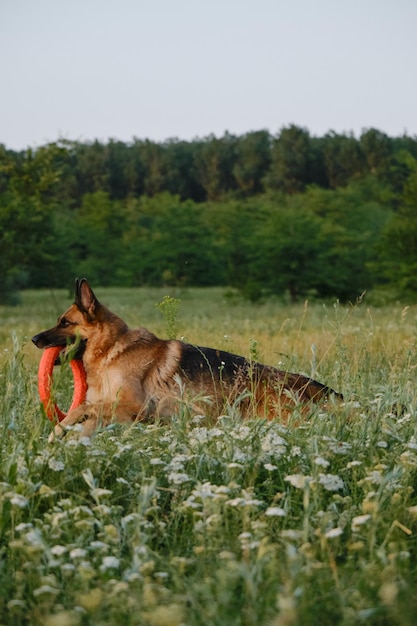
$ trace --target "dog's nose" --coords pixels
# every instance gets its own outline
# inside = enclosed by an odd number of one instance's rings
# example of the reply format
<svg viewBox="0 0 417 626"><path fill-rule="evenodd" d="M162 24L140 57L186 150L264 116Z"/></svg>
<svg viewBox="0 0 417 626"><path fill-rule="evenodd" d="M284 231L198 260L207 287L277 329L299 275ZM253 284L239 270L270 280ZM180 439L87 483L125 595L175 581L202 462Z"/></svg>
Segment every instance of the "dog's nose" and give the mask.
<svg viewBox="0 0 417 626"><path fill-rule="evenodd" d="M32 341L35 345L36 346L38 347L38 343L40 335L38 334L32 337Z"/></svg>

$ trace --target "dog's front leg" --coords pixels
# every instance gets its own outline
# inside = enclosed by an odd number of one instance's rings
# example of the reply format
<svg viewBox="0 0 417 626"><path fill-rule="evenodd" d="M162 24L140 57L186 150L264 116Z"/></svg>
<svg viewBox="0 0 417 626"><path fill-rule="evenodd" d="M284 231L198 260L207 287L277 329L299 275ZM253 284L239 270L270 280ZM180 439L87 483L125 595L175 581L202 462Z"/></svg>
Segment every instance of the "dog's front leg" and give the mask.
<svg viewBox="0 0 417 626"><path fill-rule="evenodd" d="M99 423L106 425L110 421L104 417L107 414L103 407L95 405L83 403L76 408L69 412L67 416L58 424L54 427L54 431L49 436L49 442L53 442L55 438L62 438L65 434L66 428L79 424L82 425L81 436L90 437L91 435L96 429Z"/></svg>

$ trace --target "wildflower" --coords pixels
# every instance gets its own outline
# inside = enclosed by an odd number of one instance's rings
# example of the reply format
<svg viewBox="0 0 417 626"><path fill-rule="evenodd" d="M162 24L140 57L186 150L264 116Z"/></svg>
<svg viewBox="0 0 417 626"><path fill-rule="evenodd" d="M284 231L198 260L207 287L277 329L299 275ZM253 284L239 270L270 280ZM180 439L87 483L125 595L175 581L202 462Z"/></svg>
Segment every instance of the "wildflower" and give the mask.
<svg viewBox="0 0 417 626"><path fill-rule="evenodd" d="M305 485L311 480L311 476L306 476L302 474L293 474L285 477L284 480L288 482L294 487L300 489L304 489Z"/></svg>
<svg viewBox="0 0 417 626"><path fill-rule="evenodd" d="M51 488L47 485L45 484L41 484L43 485L40 485L38 492L39 495L43 497L49 497L55 495L56 491Z"/></svg>
<svg viewBox="0 0 417 626"><path fill-rule="evenodd" d="M400 462L406 466L407 467L413 468L417 467L417 456L410 451L406 451L401 454L399 458Z"/></svg>
<svg viewBox="0 0 417 626"><path fill-rule="evenodd" d="M111 495L112 491L108 489L96 487L91 489L91 494L94 499L97 503L101 497L104 496Z"/></svg>
<svg viewBox="0 0 417 626"><path fill-rule="evenodd" d="M87 550L80 548L76 548L72 550L71 551L69 555L71 559L83 558L84 557L87 555Z"/></svg>
<svg viewBox="0 0 417 626"><path fill-rule="evenodd" d="M268 507L265 512L266 517L267 516L274 517L282 517L286 515L286 513L284 509L280 507Z"/></svg>
<svg viewBox="0 0 417 626"><path fill-rule="evenodd" d="M339 527L336 527L329 530L325 533L325 537L328 538L335 538L343 534L343 529Z"/></svg>
<svg viewBox="0 0 417 626"><path fill-rule="evenodd" d="M167 477L169 481L170 482L174 484L178 485L182 484L191 480L189 476L185 473L177 472L174 471L169 473Z"/></svg>
<svg viewBox="0 0 417 626"><path fill-rule="evenodd" d="M331 441L330 441L329 445L329 449L335 454L343 455L348 453L351 449L352 448L351 444L347 442Z"/></svg>
<svg viewBox="0 0 417 626"><path fill-rule="evenodd" d="M337 491L344 488L344 482L338 475L328 474L320 474L319 479L319 483L328 491Z"/></svg>
<svg viewBox="0 0 417 626"><path fill-rule="evenodd" d="M66 551L67 553L67 549L65 546L57 544L51 548L51 554L54 556L62 556Z"/></svg>
<svg viewBox="0 0 417 626"><path fill-rule="evenodd" d="M48 462L48 466L51 470L56 471L62 471L66 468L63 462L58 460L54 458L50 458Z"/></svg>
<svg viewBox="0 0 417 626"><path fill-rule="evenodd" d="M330 464L330 462L325 459L321 457L316 457L314 461L316 465L323 467L328 467Z"/></svg>
<svg viewBox="0 0 417 626"><path fill-rule="evenodd" d="M231 435L233 438L242 440L246 439L251 436L251 429L247 426L238 426L237 428L231 431Z"/></svg>
<svg viewBox="0 0 417 626"><path fill-rule="evenodd" d="M109 569L116 569L119 567L120 561L117 557L113 556L108 556L104 557L101 565L100 566L100 571L106 571Z"/></svg>
<svg viewBox="0 0 417 626"><path fill-rule="evenodd" d="M244 504L245 503L245 499L241 497L237 497L229 500L225 503L231 506L236 507Z"/></svg>
<svg viewBox="0 0 417 626"><path fill-rule="evenodd" d="M365 524L371 519L371 515L369 514L365 514L363 515L355 516L352 520L352 522L351 526L353 531L357 530L357 527Z"/></svg>
<svg viewBox="0 0 417 626"><path fill-rule="evenodd" d="M33 528L33 524L29 523L21 523L17 525L15 529L18 532L22 532Z"/></svg>
<svg viewBox="0 0 417 626"><path fill-rule="evenodd" d="M95 550L106 550L108 549L108 545L105 543L101 541L97 540L90 542L90 548L94 549Z"/></svg>
<svg viewBox="0 0 417 626"><path fill-rule="evenodd" d="M351 461L346 465L347 469L349 469L353 467L357 467L363 464L361 463L363 462L356 460L352 461Z"/></svg>
<svg viewBox="0 0 417 626"><path fill-rule="evenodd" d="M214 492L217 494L226 494L230 493L230 488L225 485L214 486Z"/></svg>
<svg viewBox="0 0 417 626"><path fill-rule="evenodd" d="M49 585L42 585L42 586L34 590L33 593L34 596L37 597L41 595L46 595L50 594L51 595L55 595L59 593L59 590Z"/></svg>
<svg viewBox="0 0 417 626"><path fill-rule="evenodd" d="M24 508L28 505L29 501L28 498L27 498L20 494L12 494L10 498L10 503L20 508Z"/></svg>
<svg viewBox="0 0 417 626"><path fill-rule="evenodd" d="M377 470L373 470L375 471L372 471L366 476L364 480L371 483L376 485L380 485L382 482L382 475L381 471Z"/></svg>
<svg viewBox="0 0 417 626"><path fill-rule="evenodd" d="M277 466L270 463L266 463L265 462L264 467L267 471L272 471L278 468L277 467Z"/></svg>
<svg viewBox="0 0 417 626"><path fill-rule="evenodd" d="M296 540L301 539L303 535L303 531L301 530L291 529L287 529L280 532L281 536L284 538L292 540Z"/></svg>
<svg viewBox="0 0 417 626"><path fill-rule="evenodd" d="M206 427L198 427L192 430L190 437L190 443L193 444L201 443L205 443L216 437L220 437L224 434L222 430L218 428L209 429Z"/></svg>
<svg viewBox="0 0 417 626"><path fill-rule="evenodd" d="M285 440L279 435L275 431L270 431L266 433L261 446L263 452L270 452L274 454L274 457L278 457L285 453L287 444Z"/></svg>

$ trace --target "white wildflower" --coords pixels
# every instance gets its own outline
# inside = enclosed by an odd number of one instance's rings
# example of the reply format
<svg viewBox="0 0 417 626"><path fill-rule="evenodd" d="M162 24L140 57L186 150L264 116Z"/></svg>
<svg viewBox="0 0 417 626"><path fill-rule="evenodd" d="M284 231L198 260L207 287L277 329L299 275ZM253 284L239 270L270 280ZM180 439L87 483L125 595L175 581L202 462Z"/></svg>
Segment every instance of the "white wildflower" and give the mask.
<svg viewBox="0 0 417 626"><path fill-rule="evenodd" d="M106 550L108 549L108 545L105 543L101 541L97 540L90 542L90 547L93 549L102 550Z"/></svg>
<svg viewBox="0 0 417 626"><path fill-rule="evenodd" d="M352 520L351 526L353 530L357 530L357 527L365 524L371 519L371 515L369 514L365 514L363 515L355 516Z"/></svg>
<svg viewBox="0 0 417 626"><path fill-rule="evenodd" d="M49 468L54 471L62 471L65 469L65 465L63 462L56 459L52 457L52 458L49 459L48 464Z"/></svg>
<svg viewBox="0 0 417 626"><path fill-rule="evenodd" d="M174 484L178 485L182 484L191 480L189 476L185 473L177 472L174 471L169 473L167 477L169 481L170 482Z"/></svg>
<svg viewBox="0 0 417 626"><path fill-rule="evenodd" d="M288 482L294 487L300 489L304 489L307 483L311 480L311 476L306 476L302 474L293 474L285 477L284 480Z"/></svg>
<svg viewBox="0 0 417 626"><path fill-rule="evenodd" d="M266 463L265 462L264 467L267 471L272 471L277 469L277 466L270 463Z"/></svg>
<svg viewBox="0 0 417 626"><path fill-rule="evenodd" d="M343 534L343 529L339 527L336 527L329 530L325 533L325 537L328 538L334 538L338 537Z"/></svg>
<svg viewBox="0 0 417 626"><path fill-rule="evenodd" d="M71 551L69 555L71 559L83 558L84 557L87 555L87 550L80 548L76 548L72 550Z"/></svg>
<svg viewBox="0 0 417 626"><path fill-rule="evenodd" d="M193 430L190 436L190 443L194 444L197 443L204 443L209 441L210 437L209 431L207 427L198 427L194 429Z"/></svg>
<svg viewBox="0 0 417 626"><path fill-rule="evenodd" d="M55 595L59 593L59 590L49 585L43 585L33 591L33 595L36 597L43 595Z"/></svg>
<svg viewBox="0 0 417 626"><path fill-rule="evenodd" d="M226 494L230 493L230 488L225 485L219 485L213 487L215 493L218 494Z"/></svg>
<svg viewBox="0 0 417 626"><path fill-rule="evenodd" d="M355 461L351 461L346 465L347 469L349 469L353 467L357 467L362 465L362 462L357 460L353 460Z"/></svg>
<svg viewBox="0 0 417 626"><path fill-rule="evenodd" d="M164 465L164 461L161 459L157 457L156 458L152 458L150 461L150 465L155 465L153 466L160 465Z"/></svg>
<svg viewBox="0 0 417 626"><path fill-rule="evenodd" d="M298 540L302 538L305 531L293 529L284 529L286 530L282 530L280 534L284 538L292 540Z"/></svg>
<svg viewBox="0 0 417 626"><path fill-rule="evenodd" d="M104 557L101 565L100 566L100 571L105 571L109 569L116 569L119 567L120 561L117 557L113 556L108 556Z"/></svg>
<svg viewBox="0 0 417 626"><path fill-rule="evenodd" d="M231 431L231 435L233 438L242 440L246 439L251 436L251 429L247 426L238 426L233 430Z"/></svg>
<svg viewBox="0 0 417 626"><path fill-rule="evenodd" d="M20 508L24 508L28 505L29 501L26 497L20 494L15 494L15 493L11 495L10 499L10 503Z"/></svg>
<svg viewBox="0 0 417 626"><path fill-rule="evenodd" d="M364 480L371 483L376 485L380 485L382 482L382 475L381 471L377 470L373 470L375 471L372 471L366 476Z"/></svg>
<svg viewBox="0 0 417 626"><path fill-rule="evenodd" d="M328 474L320 474L319 479L319 483L328 491L337 491L344 488L344 482L338 475Z"/></svg>
<svg viewBox="0 0 417 626"><path fill-rule="evenodd" d="M280 507L268 507L265 512L265 515L271 517L283 517L287 514L286 513L284 509Z"/></svg>
<svg viewBox="0 0 417 626"><path fill-rule="evenodd" d="M316 457L314 461L316 465L323 467L328 467L330 464L330 462L325 459L321 457Z"/></svg>
<svg viewBox="0 0 417 626"><path fill-rule="evenodd" d="M351 449L352 448L351 444L347 442L331 441L329 444L329 448L333 453L341 455L347 454Z"/></svg>
<svg viewBox="0 0 417 626"><path fill-rule="evenodd" d="M65 553L67 552L67 548L65 546L58 544L51 548L51 551L52 555L57 556L61 556Z"/></svg>
<svg viewBox="0 0 417 626"><path fill-rule="evenodd" d="M259 506L263 505L263 501L256 499L248 499L246 500L245 501L245 506Z"/></svg>
<svg viewBox="0 0 417 626"><path fill-rule="evenodd" d="M261 447L263 452L269 452L273 453L275 457L278 457L285 453L286 449L287 443L280 435L273 431L268 431L263 439Z"/></svg>
<svg viewBox="0 0 417 626"><path fill-rule="evenodd" d="M22 532L33 528L33 524L29 523L21 523L17 525L15 529L18 532Z"/></svg>

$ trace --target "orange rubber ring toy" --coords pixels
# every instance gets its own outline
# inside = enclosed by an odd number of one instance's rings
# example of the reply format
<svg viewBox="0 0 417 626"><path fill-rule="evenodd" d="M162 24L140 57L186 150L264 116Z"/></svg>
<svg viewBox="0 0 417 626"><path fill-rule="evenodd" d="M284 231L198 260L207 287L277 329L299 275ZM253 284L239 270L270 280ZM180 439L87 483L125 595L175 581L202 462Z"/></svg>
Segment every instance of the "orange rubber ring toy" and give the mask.
<svg viewBox="0 0 417 626"><path fill-rule="evenodd" d="M58 346L45 349L40 361L38 371L38 388L40 399L44 407L46 414L52 422L56 416L60 422L65 418L66 414L56 404L51 401L51 387L53 370L55 362L63 348ZM74 381L74 390L72 402L68 412L75 408L85 401L87 390L86 373L82 361L74 359L70 361L70 366L72 370Z"/></svg>

